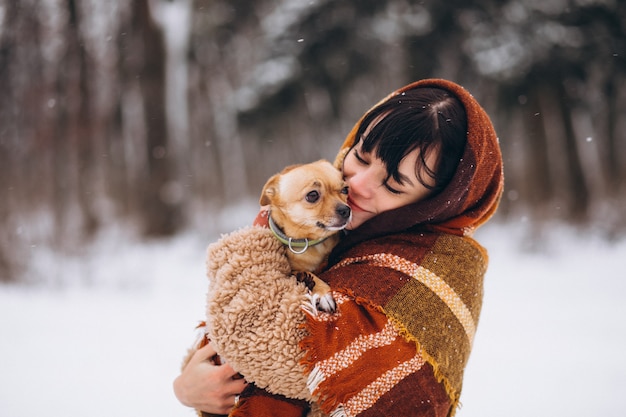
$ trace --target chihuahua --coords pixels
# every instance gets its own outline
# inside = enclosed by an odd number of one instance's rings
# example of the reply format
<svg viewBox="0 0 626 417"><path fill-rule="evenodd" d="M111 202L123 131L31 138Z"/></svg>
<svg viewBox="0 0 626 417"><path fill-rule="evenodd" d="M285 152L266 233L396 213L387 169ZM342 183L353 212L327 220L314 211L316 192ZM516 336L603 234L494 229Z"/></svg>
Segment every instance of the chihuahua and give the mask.
<svg viewBox="0 0 626 417"><path fill-rule="evenodd" d="M269 206L268 225L277 238L287 246L287 256L295 276L311 289L312 308L332 313L336 307L329 286L314 274L325 266L329 254L339 240L339 232L347 226L351 218L351 209L347 204L348 188L343 180L341 172L328 161L320 160L313 163L289 166L269 179L263 188L260 200L261 206Z"/></svg>

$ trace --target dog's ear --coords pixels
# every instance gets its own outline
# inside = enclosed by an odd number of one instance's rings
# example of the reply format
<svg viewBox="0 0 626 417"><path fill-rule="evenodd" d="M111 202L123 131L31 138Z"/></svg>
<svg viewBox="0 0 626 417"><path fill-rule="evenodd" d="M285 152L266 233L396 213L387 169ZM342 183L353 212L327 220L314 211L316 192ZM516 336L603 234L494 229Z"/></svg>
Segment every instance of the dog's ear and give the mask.
<svg viewBox="0 0 626 417"><path fill-rule="evenodd" d="M300 164L294 164L286 167L280 172L270 177L264 186L261 194L260 201L261 206L269 205L276 194L279 181L281 175L285 174L294 169L302 165Z"/></svg>
<svg viewBox="0 0 626 417"><path fill-rule="evenodd" d="M279 179L281 174L275 174L267 181L263 188L260 199L260 205L265 206L270 204L272 199L275 195L277 191L276 189L278 185Z"/></svg>

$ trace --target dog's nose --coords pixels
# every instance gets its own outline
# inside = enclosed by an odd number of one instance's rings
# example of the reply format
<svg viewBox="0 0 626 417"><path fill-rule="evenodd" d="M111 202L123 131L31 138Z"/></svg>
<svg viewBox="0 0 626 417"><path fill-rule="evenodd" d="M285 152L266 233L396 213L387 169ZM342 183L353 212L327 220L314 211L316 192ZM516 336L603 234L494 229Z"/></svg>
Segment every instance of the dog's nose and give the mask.
<svg viewBox="0 0 626 417"><path fill-rule="evenodd" d="M339 205L336 210L336 213L343 219L347 219L350 217L351 211L350 207L346 205Z"/></svg>

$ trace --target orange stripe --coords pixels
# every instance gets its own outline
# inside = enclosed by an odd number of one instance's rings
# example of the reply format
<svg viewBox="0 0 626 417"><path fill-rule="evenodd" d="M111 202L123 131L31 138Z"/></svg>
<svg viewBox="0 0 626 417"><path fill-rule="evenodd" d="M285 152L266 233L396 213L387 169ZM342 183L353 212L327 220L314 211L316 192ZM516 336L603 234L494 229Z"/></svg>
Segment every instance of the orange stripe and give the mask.
<svg viewBox="0 0 626 417"><path fill-rule="evenodd" d="M348 417L355 416L373 406L379 398L388 392L403 379L409 375L420 370L425 362L422 356L418 353L416 356L392 369L387 371L355 395L349 399L346 403L339 406L345 416ZM341 412L336 413L341 415Z"/></svg>
<svg viewBox="0 0 626 417"><path fill-rule="evenodd" d="M312 393L316 390L320 383L342 370L348 367L362 356L368 350L388 345L398 338L399 334L393 325L388 321L384 328L379 332L367 335L360 335L355 339L345 348L326 359L317 363L309 376L307 385Z"/></svg>

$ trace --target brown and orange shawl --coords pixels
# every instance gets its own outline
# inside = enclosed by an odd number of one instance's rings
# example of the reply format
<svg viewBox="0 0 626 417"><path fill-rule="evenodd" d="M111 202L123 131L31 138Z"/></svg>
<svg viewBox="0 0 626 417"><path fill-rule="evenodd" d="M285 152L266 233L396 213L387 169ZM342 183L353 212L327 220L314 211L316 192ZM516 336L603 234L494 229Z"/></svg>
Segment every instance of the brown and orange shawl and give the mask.
<svg viewBox="0 0 626 417"><path fill-rule="evenodd" d="M448 398L434 405L443 409L435 415L445 416L458 401L461 390L463 371L472 345L482 301L482 282L487 260L484 252L472 239L446 234L424 232L420 234L405 234L375 239L352 249L323 276L339 295L339 314L307 316L308 337L303 341L309 378L309 387L325 412L340 416L357 416L376 404L374 415L381 415L382 410L397 413L405 406L407 410L396 415L415 415L421 401L430 399L429 394L423 397L417 392L415 379L428 363L437 381L443 384Z"/></svg>
<svg viewBox="0 0 626 417"><path fill-rule="evenodd" d="M368 310L367 316L375 316L383 320L373 331L363 331L352 325L341 326L342 317L326 320L310 316L306 322L311 334L304 343L311 376L310 387L320 398L324 411L330 412L344 409L346 415L357 415L385 396L401 399L409 397L414 387L406 383L405 393L400 393L405 377L421 369L424 362L431 365L438 380L443 383L455 410L461 392L463 373L471 348L482 303L482 281L487 265L487 254L470 236L477 227L489 219L496 209L503 187L502 160L498 140L488 115L465 88L444 80L421 80L390 94L384 101L401 95L403 91L419 87L435 87L447 90L459 98L466 110L468 126L468 142L460 164L449 186L433 198L381 214L346 237L333 252L331 262L334 266L322 276L335 290L356 297L357 303L350 304L354 309ZM340 380L362 380L360 389L345 389L352 394L339 398L335 395ZM358 122L345 141L336 161L338 168L354 142ZM413 357L389 352L400 352L406 341L414 342L418 349ZM339 327L339 331L327 330L327 326ZM384 312L384 319L371 311ZM363 337L377 342L363 343ZM384 357L382 365L374 357Z"/></svg>
<svg viewBox="0 0 626 417"><path fill-rule="evenodd" d="M391 99L409 89L423 86L446 89L460 99L466 110L468 122L468 142L456 173L447 187L434 197L378 215L347 235L331 254L330 268L320 276L335 290L339 306L337 314L273 313L262 312L266 302L251 306L215 301L223 287L213 285L208 296L209 335L231 364L259 387L273 393L316 402L324 412L333 416L417 415L442 416L454 414L461 393L463 374L472 346L482 302L482 283L488 260L485 250L470 237L475 229L489 219L497 207L503 186L502 160L497 137L487 114L465 89L449 81L435 79L418 81L395 92L384 100ZM271 397L250 395L232 415L299 415L262 399ZM208 273L213 282L223 282L245 274L225 259L223 264L213 266ZM336 161L338 168L354 140L356 126L348 136ZM273 358L260 358L259 343L271 343ZM302 392L298 375L303 375L311 395ZM306 331L302 333L284 333L287 324ZM288 365L282 365L282 351L292 352ZM294 383L280 384L287 373ZM249 292L263 292L259 283ZM257 265L249 268L251 276L259 270ZM292 294L302 294L296 283ZM302 348L296 354L291 350L294 346ZM209 259L215 250L209 249ZM240 291L229 286L228 291Z"/></svg>

